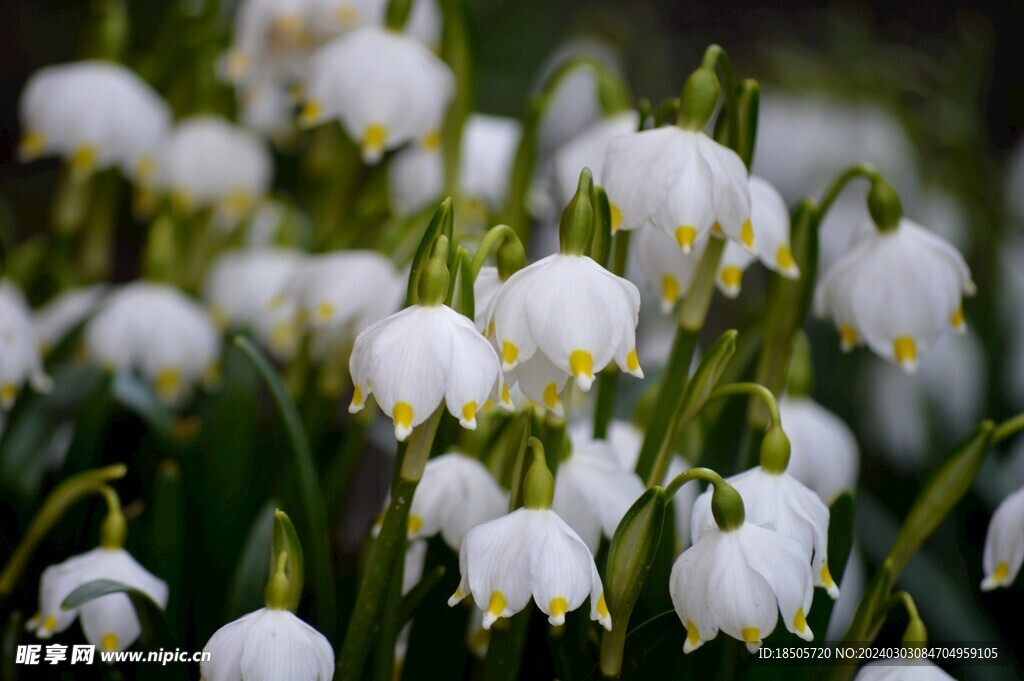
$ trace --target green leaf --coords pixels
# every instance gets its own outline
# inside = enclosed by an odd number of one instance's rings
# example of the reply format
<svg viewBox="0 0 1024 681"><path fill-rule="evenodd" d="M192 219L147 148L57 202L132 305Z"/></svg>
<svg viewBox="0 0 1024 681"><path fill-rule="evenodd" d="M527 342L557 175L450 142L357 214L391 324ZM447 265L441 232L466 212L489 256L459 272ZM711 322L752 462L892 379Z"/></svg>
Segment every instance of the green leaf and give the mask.
<svg viewBox="0 0 1024 681"><path fill-rule="evenodd" d="M459 293L458 311L472 321L475 319L475 303L473 283L472 262L472 258L469 253L465 248L460 247L458 250L459 260L459 271L458 275L460 280Z"/></svg>
<svg viewBox="0 0 1024 681"><path fill-rule="evenodd" d="M717 385L721 376L732 357L735 351L738 332L734 330L728 330L719 337L703 356L697 368L691 377L687 385L679 414L676 421L676 428L688 421L703 408L711 393Z"/></svg>
<svg viewBox="0 0 1024 681"><path fill-rule="evenodd" d="M272 500L266 503L255 517L249 530L235 569L228 593L224 616L224 621L230 621L259 608L262 603L263 589L268 577L267 551L271 545L275 522L274 518L277 502Z"/></svg>
<svg viewBox="0 0 1024 681"><path fill-rule="evenodd" d="M304 559L302 546L297 532L289 517L281 510L275 508L269 567L272 573L276 564L276 558L284 551L287 555L286 575L288 579L291 593L289 601L289 611L296 612L301 598L304 581Z"/></svg>
<svg viewBox="0 0 1024 681"><path fill-rule="evenodd" d="M79 607L97 598L114 593L122 593L128 596L134 608L142 629L141 641L149 648L174 648L176 643L172 635L163 610L144 592L116 581L100 579L87 582L72 591L61 604L62 609L69 610Z"/></svg>
<svg viewBox="0 0 1024 681"><path fill-rule="evenodd" d="M164 459L157 468L152 503L153 524L150 539L150 551L155 572L167 582L169 593L180 594L185 556L184 532L185 522L184 517L185 509L181 467L174 459ZM177 625L181 620L181 614L178 605L181 601L175 598L169 604L168 620Z"/></svg>

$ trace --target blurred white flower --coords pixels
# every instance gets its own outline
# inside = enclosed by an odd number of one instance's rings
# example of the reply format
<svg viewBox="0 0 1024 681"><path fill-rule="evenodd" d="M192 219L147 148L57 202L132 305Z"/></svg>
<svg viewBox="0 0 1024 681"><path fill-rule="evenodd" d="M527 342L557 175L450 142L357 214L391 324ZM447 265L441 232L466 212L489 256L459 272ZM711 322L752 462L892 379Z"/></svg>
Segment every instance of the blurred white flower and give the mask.
<svg viewBox="0 0 1024 681"><path fill-rule="evenodd" d="M806 563L813 566L813 583L826 589L832 599L839 597L839 590L831 576L827 565L829 510L816 494L787 472L771 473L757 466L725 480L742 496L748 524L770 527L780 534L795 540L800 547ZM691 531L694 543L699 545L705 535L719 530L712 513L711 502L712 491L710 489L697 498L692 511Z"/></svg>
<svg viewBox="0 0 1024 681"><path fill-rule="evenodd" d="M599 120L556 150L553 159L557 192L556 199L562 205L567 204L576 192L579 176L583 168L590 168L596 185L601 185L605 158L610 141L621 135L636 132L639 124L639 116L636 111L628 110ZM612 230L618 229L622 218L621 214L612 212Z"/></svg>
<svg viewBox="0 0 1024 681"><path fill-rule="evenodd" d="M341 37L323 46L311 57L305 91L306 102L300 121L307 126L338 118L360 147L365 163L377 163L386 151L416 140L428 148L439 144L441 124L454 91L454 77L448 66L419 42L405 35L368 25Z"/></svg>
<svg viewBox="0 0 1024 681"><path fill-rule="evenodd" d="M416 426L425 421L443 401L464 428L475 429L477 410L501 389L500 363L492 346L478 331L470 320L445 305L413 305L368 327L357 337L350 361L354 392L349 411L355 413L362 409L371 393L381 408L394 421L395 437L403 442Z"/></svg>
<svg viewBox="0 0 1024 681"><path fill-rule="evenodd" d="M791 444L791 451L787 472L815 492L825 504L830 506L841 493L856 488L860 456L857 442L851 430L842 420L809 397L783 397L779 402L780 415Z"/></svg>
<svg viewBox="0 0 1024 681"><path fill-rule="evenodd" d="M915 371L921 358L939 339L947 329L964 330L962 295L973 295L974 287L968 267L959 253L949 244L905 217L894 230L885 232L875 229L865 232L854 244L851 249L821 280L815 298L816 313L821 317L831 317L840 333L843 350L848 350L864 342L878 355L896 363L909 373Z"/></svg>
<svg viewBox="0 0 1024 681"><path fill-rule="evenodd" d="M9 283L0 281L0 415L13 405L23 385L28 381L36 390L45 391L50 387L50 379L44 372L37 334L30 315L30 311L20 292Z"/></svg>
<svg viewBox="0 0 1024 681"><path fill-rule="evenodd" d="M221 337L212 321L198 304L171 286L136 281L112 291L86 327L84 339L86 350L91 359L115 371L137 371L152 384L158 397L168 404L178 404L190 395L195 384L201 381L210 384L219 381L218 364L221 346Z"/></svg>
<svg viewBox="0 0 1024 681"><path fill-rule="evenodd" d="M813 635L806 621L813 599L812 575L805 553L796 541L776 531L746 522L736 529L724 531L715 526L677 559L670 575L670 592L675 609L686 630L685 652L689 653L716 637L720 630L745 643L751 652L756 652L762 640L773 632L781 609L785 628L805 640L811 640Z"/></svg>
<svg viewBox="0 0 1024 681"><path fill-rule="evenodd" d="M841 593L834 605L829 621L825 640L832 641L842 640L843 636L851 624L867 586L867 569L859 547L855 539L844 571L840 581Z"/></svg>
<svg viewBox="0 0 1024 681"><path fill-rule="evenodd" d="M322 634L287 610L265 608L261 608L225 625L216 631L203 648L204 653L209 653L210 659L202 661L200 667L202 678L206 681L275 681L282 679L293 681L332 681L335 669L335 659L331 645Z"/></svg>
<svg viewBox="0 0 1024 681"><path fill-rule="evenodd" d="M703 132L686 130L675 125L617 136L609 143L603 169L605 187L609 200L622 217L621 229L634 229L649 223L674 238L683 252L688 253L710 235L727 237L750 249L756 247L755 229L752 223L747 170L737 153L716 142Z"/></svg>
<svg viewBox="0 0 1024 681"><path fill-rule="evenodd" d="M243 0L235 13L231 48L224 62L223 74L229 82L247 83L252 79L269 76L277 78L296 74L301 68L301 64L314 45L318 26L316 11L321 3L316 0Z"/></svg>
<svg viewBox="0 0 1024 681"><path fill-rule="evenodd" d="M602 584L590 550L576 532L551 509L520 508L512 513L472 528L465 537L460 550L460 584L448 605L454 605L470 594L484 613L482 625L487 630L499 617L510 617L526 607L531 597L553 626L563 624L566 613L578 609L589 595L591 603L591 618L610 630L612 623L604 598Z"/></svg>
<svg viewBox="0 0 1024 681"><path fill-rule="evenodd" d="M292 94L289 87L285 81L271 78L259 78L238 88L239 120L246 127L276 142L284 141L295 128L293 112L294 103Z"/></svg>
<svg viewBox="0 0 1024 681"><path fill-rule="evenodd" d="M614 360L621 370L637 377L643 377L635 352L635 335L640 301L639 292L633 284L609 272L588 257L556 253L518 271L503 284L494 302L494 337L501 351L504 370L510 370L539 353L561 371L572 375L581 390L589 390L596 372Z"/></svg>
<svg viewBox="0 0 1024 681"><path fill-rule="evenodd" d="M294 320L281 313L280 296L286 284L301 265L303 256L298 252L284 249L267 248L224 252L211 266L203 289L203 298L214 320L224 328L250 328L262 344L271 350L277 358L290 358L298 348L298 330Z"/></svg>
<svg viewBox="0 0 1024 681"><path fill-rule="evenodd" d="M514 119L474 113L467 118L463 132L460 171L460 190L469 198L480 202L492 211L500 209L505 202L512 165L522 132L520 123Z"/></svg>
<svg viewBox="0 0 1024 681"><path fill-rule="evenodd" d="M872 661L862 667L853 681L954 681L954 678L930 661L926 659L887 659Z"/></svg>
<svg viewBox="0 0 1024 681"><path fill-rule="evenodd" d="M86 318L97 306L106 291L106 287L102 285L68 290L59 294L44 306L33 313L32 319L41 352L45 355L62 341L68 332Z"/></svg>
<svg viewBox="0 0 1024 681"><path fill-rule="evenodd" d="M213 208L219 220L230 226L249 215L270 187L273 171L273 162L262 140L253 133L216 116L197 116L181 121L162 142L156 156L156 187L169 193L175 205L185 213L208 207Z"/></svg>
<svg viewBox="0 0 1024 681"><path fill-rule="evenodd" d="M409 518L409 539L433 536L440 533L446 544L454 550L458 551L466 534L472 527L501 516L508 510L508 495L498 484L485 466L479 460L457 453L447 453L429 460L412 501Z"/></svg>
<svg viewBox="0 0 1024 681"><path fill-rule="evenodd" d="M23 135L18 152L24 161L48 154L57 154L69 162L73 171L80 176L118 165L127 177L141 184L147 184L153 172L153 153L171 123L171 110L156 91L131 70L117 64L95 61L83 61L46 67L33 74L22 95L20 106Z"/></svg>
<svg viewBox="0 0 1024 681"><path fill-rule="evenodd" d="M141 627L133 605L125 593L115 593L101 596L69 610L62 609L61 604L78 587L96 580L109 580L123 584L145 593L162 609L166 606L168 595L167 584L144 569L128 552L119 548L99 547L43 570L40 582L39 611L27 624L27 628L43 640L64 631L79 617L87 641L105 651L120 651L129 648L141 635Z"/></svg>
<svg viewBox="0 0 1024 681"><path fill-rule="evenodd" d="M993 515L987 532L983 558L983 565L985 577L981 584L981 590L988 591L1001 587L1009 587L1015 580L1024 562L1024 487L1005 498Z"/></svg>
<svg viewBox="0 0 1024 681"><path fill-rule="evenodd" d="M688 254L682 252L672 238L659 229L649 225L643 225L636 230L634 251L636 264L647 288L659 293L661 312L666 315L671 312L676 302L688 292L704 250L704 243L698 244L695 249Z"/></svg>
<svg viewBox="0 0 1024 681"><path fill-rule="evenodd" d="M440 198L444 188L444 163L440 147L431 140L429 146L418 143L414 143L397 153L388 168L388 186L394 212L399 215L409 215Z"/></svg>

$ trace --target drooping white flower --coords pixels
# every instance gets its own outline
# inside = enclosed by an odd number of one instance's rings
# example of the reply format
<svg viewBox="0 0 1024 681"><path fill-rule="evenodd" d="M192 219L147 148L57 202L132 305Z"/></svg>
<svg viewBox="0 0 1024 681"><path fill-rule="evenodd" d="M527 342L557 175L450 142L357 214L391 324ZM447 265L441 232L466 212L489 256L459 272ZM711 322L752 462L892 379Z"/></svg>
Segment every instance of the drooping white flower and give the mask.
<svg viewBox="0 0 1024 681"><path fill-rule="evenodd" d="M35 311L32 319L40 349L44 355L57 346L69 331L81 322L95 309L107 289L103 285L96 285L62 292L41 308Z"/></svg>
<svg viewBox="0 0 1024 681"><path fill-rule="evenodd" d="M136 281L110 293L100 309L89 322L85 330L84 340L87 353L95 361L115 371L137 371L152 384L157 396L165 402L173 404L188 398L197 382L215 383L219 375L218 364L221 346L221 337L212 321L198 304L170 286Z"/></svg>
<svg viewBox="0 0 1024 681"><path fill-rule="evenodd" d="M842 420L808 397L783 397L779 402L779 411L791 444L791 451L787 472L815 492L826 505L830 505L841 493L856 488L860 456L856 440L851 430Z"/></svg>
<svg viewBox="0 0 1024 681"><path fill-rule="evenodd" d="M287 610L263 607L225 625L216 631L202 650L210 654L210 659L202 661L200 667L202 678L206 681L274 681L284 678L293 681L331 681L334 675L335 659L331 645L322 634Z"/></svg>
<svg viewBox="0 0 1024 681"><path fill-rule="evenodd" d="M718 287L726 296L735 297L739 292L743 272L755 259L759 259L765 266L790 279L795 279L800 275L790 247L790 215L784 199L772 185L760 177L751 176L749 181L751 220L754 231L757 235L757 242L753 253L731 241L727 244L716 277Z"/></svg>
<svg viewBox="0 0 1024 681"><path fill-rule="evenodd" d="M546 410L559 419L565 416L565 406L561 395L572 375L550 362L540 351L505 373L507 383L513 387L522 400L513 399L514 404L520 407L531 405L541 410ZM527 405L521 403L525 401Z"/></svg>
<svg viewBox="0 0 1024 681"><path fill-rule="evenodd" d="M987 532L983 560L985 577L980 586L983 591L989 591L1001 587L1008 587L1014 582L1024 562L1024 487L1005 498L993 515Z"/></svg>
<svg viewBox="0 0 1024 681"><path fill-rule="evenodd" d="M955 681L953 677L929 660L923 659L889 659L872 661L862 667L853 681Z"/></svg>
<svg viewBox="0 0 1024 681"><path fill-rule="evenodd" d="M609 144L603 170L604 185L610 201L622 216L621 229L634 229L649 223L673 237L686 254L709 235L728 237L749 249L756 248L755 227L752 223L747 169L734 151L716 142L702 132L686 130L674 125L615 137Z"/></svg>
<svg viewBox="0 0 1024 681"><path fill-rule="evenodd" d="M909 372L916 370L921 357L935 344L947 329L963 330L962 295L972 295L975 289L968 267L959 253L949 244L908 219L903 218L895 229L884 231L873 229L864 233L841 260L824 276L816 293L815 305L818 316L832 318L840 332L843 348L848 349L859 343L865 343L877 354L896 363Z"/></svg>
<svg viewBox="0 0 1024 681"><path fill-rule="evenodd" d="M374 251L354 250L329 253L305 258L302 267L295 269L278 297L271 302L270 308L300 331L303 326L312 334L311 354L317 359L324 359L333 349L350 346L361 331L395 311L405 293L404 281L390 261Z"/></svg>
<svg viewBox="0 0 1024 681"><path fill-rule="evenodd" d="M474 113L467 118L463 132L459 183L461 191L468 197L481 203L491 210L502 208L505 202L512 165L522 132L518 121L510 118Z"/></svg>
<svg viewBox="0 0 1024 681"><path fill-rule="evenodd" d="M610 141L618 136L634 132L638 129L639 115L635 110L629 110L599 120L555 151L553 159L557 192L557 200L562 204L568 203L576 191L579 175L583 168L589 168L593 174L595 184L601 185L606 152ZM622 216L613 212L612 219L612 230L618 229Z"/></svg>
<svg viewBox="0 0 1024 681"><path fill-rule="evenodd" d="M141 634L141 627L134 608L128 596L122 593L104 595L69 610L64 610L60 605L78 587L95 580L110 580L132 587L146 594L163 609L169 596L166 583L148 572L124 549L100 547L49 567L42 574L40 582L39 611L27 624L27 628L40 638L45 639L64 631L79 617L87 640L104 651L121 651L131 646Z"/></svg>
<svg viewBox="0 0 1024 681"><path fill-rule="evenodd" d="M117 165L130 178L142 184L147 184L153 169L153 153L171 123L171 110L156 91L131 70L117 64L94 61L83 61L46 67L32 75L21 98L20 113L24 133L18 152L24 161L56 153L70 163L73 171L81 176Z"/></svg>
<svg viewBox="0 0 1024 681"><path fill-rule="evenodd" d="M482 625L487 630L499 617L510 617L525 608L532 597L538 608L548 616L550 623L557 626L564 623L565 614L580 607L589 595L591 606L591 618L610 630L612 623L604 598L602 585L592 554L578 534L551 509L520 508L505 516L476 526L467 533L460 549L460 584L448 605L454 605L470 594L484 614Z"/></svg>
<svg viewBox="0 0 1024 681"><path fill-rule="evenodd" d="M448 453L429 460L412 501L409 519L409 539L432 536L440 533L448 546L457 552L466 534L472 527L499 517L505 513L508 507L508 495L497 483L484 465L476 459L457 453Z"/></svg>
<svg viewBox="0 0 1024 681"><path fill-rule="evenodd" d="M677 559L670 575L670 592L675 609L687 631L684 652L691 652L716 636L720 630L745 643L751 652L756 652L762 640L774 631L780 609L786 629L805 640L811 640L813 635L806 621L813 597L812 575L805 553L796 541L776 531L745 522L740 527L726 532L715 526Z"/></svg>
<svg viewBox="0 0 1024 681"><path fill-rule="evenodd" d="M231 224L248 215L269 189L273 171L272 160L263 141L252 132L215 116L195 116L179 123L160 145L156 159L156 186L170 193L176 205L187 212L211 206L223 220Z"/></svg>
<svg viewBox="0 0 1024 681"><path fill-rule="evenodd" d="M580 389L589 390L596 373L613 361L624 371L638 377L643 376L635 351L635 329L638 321L640 294L633 284L609 272L588 257L556 253L516 272L502 286L493 304L494 338L501 350L504 370L510 370L539 353L561 371L572 375Z"/></svg>
<svg viewBox="0 0 1024 681"><path fill-rule="evenodd" d="M270 349L276 357L288 358L297 350L298 330L293 320L282 314L279 306L274 309L285 286L302 262L302 257L297 251L268 248L225 252L211 266L204 286L203 299L215 321L224 327L251 328L261 343Z"/></svg>
<svg viewBox="0 0 1024 681"><path fill-rule="evenodd" d="M454 76L446 64L413 38L373 26L367 26L340 37L322 47L311 57L305 92L306 104L301 117L304 124L311 125L337 118L361 148L366 163L377 163L385 151L412 141L436 138L454 90Z"/></svg>
<svg viewBox="0 0 1024 681"><path fill-rule="evenodd" d="M771 527L777 532L796 541L807 564L813 566L813 583L826 589L832 599L839 597L839 589L830 575L827 563L829 510L817 495L788 472L772 473L757 466L726 480L742 496L748 524ZM692 510L691 531L694 543L699 544L704 536L717 530L717 525L712 513L711 502L712 491L709 489L697 499Z"/></svg>
<svg viewBox="0 0 1024 681"><path fill-rule="evenodd" d="M605 440L595 440L576 427L571 434L572 449L569 457L560 463L556 480L552 509L574 529L593 554L597 552L601 536L611 538L625 513L643 493L645 489L643 482L633 471L622 467L611 443Z"/></svg>
<svg viewBox="0 0 1024 681"><path fill-rule="evenodd" d="M403 442L416 426L425 421L443 401L452 415L467 429L476 429L476 411L501 388L500 363L492 346L478 331L470 320L444 305L413 305L369 326L357 337L350 361L354 392L349 411L355 413L362 409L369 394L374 394L380 407L394 422L396 439Z"/></svg>
<svg viewBox="0 0 1024 681"><path fill-rule="evenodd" d="M44 371L37 336L28 307L19 291L6 282L0 282L0 414L10 408L14 403L23 385L28 382L37 390L44 391L48 389L50 380Z"/></svg>
<svg viewBox="0 0 1024 681"><path fill-rule="evenodd" d="M649 225L645 225L636 229L634 257L646 287L659 293L662 314L669 314L677 301L686 295L693 281L706 244L706 239L695 246L689 254L682 253L673 240L662 231Z"/></svg>

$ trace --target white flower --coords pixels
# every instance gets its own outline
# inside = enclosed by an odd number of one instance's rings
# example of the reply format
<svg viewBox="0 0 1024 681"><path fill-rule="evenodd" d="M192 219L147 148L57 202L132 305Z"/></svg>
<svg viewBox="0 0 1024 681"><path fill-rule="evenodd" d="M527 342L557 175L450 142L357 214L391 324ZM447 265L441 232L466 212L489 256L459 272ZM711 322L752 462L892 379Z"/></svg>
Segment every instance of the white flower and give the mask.
<svg viewBox="0 0 1024 681"><path fill-rule="evenodd" d="M771 184L759 177L751 176L749 180L751 223L758 238L754 254L734 242L727 243L717 274L717 286L727 296L734 297L739 294L742 272L757 258L767 267L790 279L798 278L799 270L795 263L790 245L790 215L784 199Z"/></svg>
<svg viewBox="0 0 1024 681"><path fill-rule="evenodd" d="M354 250L336 252L307 257L301 266L295 270L279 296L271 302L270 308L287 320L290 316L292 325L297 329L304 324L312 336L311 354L320 361L335 349L349 346L360 332L396 310L405 294L405 282L388 259L374 251Z"/></svg>
<svg viewBox="0 0 1024 681"><path fill-rule="evenodd" d="M461 191L468 197L480 201L491 210L496 210L504 206L512 165L522 132L519 122L514 119L474 113L467 118L464 126L461 151L460 178L459 182Z"/></svg>
<svg viewBox="0 0 1024 681"><path fill-rule="evenodd" d="M213 207L221 218L231 224L248 215L268 190L273 172L272 160L263 142L254 133L215 116L197 116L181 121L161 144L157 153L156 186L161 189L170 192L175 203L184 210L191 211L206 207Z"/></svg>
<svg viewBox="0 0 1024 681"><path fill-rule="evenodd" d="M573 528L593 554L597 552L602 534L606 537L611 538L624 515L645 490L642 480L632 471L622 467L611 443L604 440L594 440L578 428L571 433L572 449L569 457L560 464L556 480L552 509Z"/></svg>
<svg viewBox="0 0 1024 681"><path fill-rule="evenodd" d="M118 165L127 176L143 184L148 181L153 169L153 152L170 125L171 109L150 86L131 70L115 64L95 61L82 61L43 68L32 76L21 98L20 113L24 134L18 151L27 161L46 154L57 154L69 162L74 172L81 175Z"/></svg>
<svg viewBox="0 0 1024 681"><path fill-rule="evenodd" d="M336 118L341 120L349 134L361 147L364 160L368 163L377 163L385 152L413 140L435 140L439 135L440 127L454 90L454 76L446 64L413 38L377 27L367 26L336 39L321 48L311 57L306 88L307 103L302 113L303 124L314 124Z"/></svg>
<svg viewBox="0 0 1024 681"><path fill-rule="evenodd" d="M1006 497L993 515L987 532L983 560L985 577L981 584L981 590L988 591L1000 587L1008 587L1014 582L1024 562L1024 487Z"/></svg>
<svg viewBox="0 0 1024 681"><path fill-rule="evenodd" d="M64 631L79 617L87 640L104 651L121 651L131 646L141 634L141 627L128 595L121 593L104 595L69 610L64 610L60 605L78 587L95 580L111 580L136 589L146 594L162 609L166 606L168 595L167 583L149 573L123 549L99 547L49 567L42 573L40 584L40 610L27 624L27 628L43 640Z"/></svg>
<svg viewBox="0 0 1024 681"><path fill-rule="evenodd" d="M813 579L815 585L824 587L832 599L839 597L839 589L830 575L827 563L829 510L816 494L787 472L770 473L758 466L725 480L742 496L748 524L772 527L777 532L796 541L807 564L813 566ZM691 530L694 542L699 544L704 536L718 530L711 508L711 489L697 498L692 511Z"/></svg>
<svg viewBox="0 0 1024 681"><path fill-rule="evenodd" d="M354 392L349 411L355 413L362 409L370 393L374 394L380 407L394 422L396 439L403 442L415 427L428 419L443 400L449 411L466 429L476 429L476 411L501 388L500 364L493 348L470 320L444 305L413 305L369 326L357 337L350 361Z"/></svg>
<svg viewBox="0 0 1024 681"><path fill-rule="evenodd" d="M431 141L431 145L412 144L397 153L388 168L388 184L394 212L399 215L408 215L438 200L444 189L444 162L439 144Z"/></svg>
<svg viewBox="0 0 1024 681"><path fill-rule="evenodd" d="M136 281L112 292L86 327L84 341L89 357L114 371L136 371L152 383L158 398L170 404L178 403L188 397L197 381L215 382L218 376L217 366L221 347L221 338L212 321L198 304L170 286Z"/></svg>
<svg viewBox="0 0 1024 681"><path fill-rule="evenodd" d="M791 445L791 451L787 472L815 492L826 505L830 505L841 493L856 488L860 456L857 442L848 426L839 418L808 397L783 397L779 402L779 412Z"/></svg>
<svg viewBox="0 0 1024 681"><path fill-rule="evenodd" d="M745 642L750 652L756 652L762 640L774 631L780 609L786 629L805 640L812 640L813 634L805 621L814 597L810 568L804 552L796 541L775 531L746 522L734 530L722 531L716 525L677 559L670 575L670 592L676 611L687 631L684 652L691 652L718 635L719 629L732 637Z"/></svg>
<svg viewBox="0 0 1024 681"><path fill-rule="evenodd" d="M72 329L81 322L94 310L107 289L102 285L88 287L64 291L55 297L43 307L33 313L33 323L40 348L44 355L57 346Z"/></svg>
<svg viewBox="0 0 1024 681"><path fill-rule="evenodd" d="M514 401L520 408L530 405L549 411L558 418L564 417L565 409L561 394L572 376L549 361L541 352L537 352L530 358L520 363L505 373L506 380L529 405Z"/></svg>
<svg viewBox="0 0 1024 681"><path fill-rule="evenodd" d="M290 89L285 81L272 78L259 78L237 88L237 100L239 107L239 120L246 127L276 142L283 142L294 131L293 98Z"/></svg>
<svg viewBox="0 0 1024 681"><path fill-rule="evenodd" d="M299 65L314 44L316 27L324 25L316 21L315 13L319 3L314 0L245 0L239 4L235 15L231 50L227 57L224 69L227 80L238 83L271 73L278 75L300 69Z"/></svg>
<svg viewBox="0 0 1024 681"><path fill-rule="evenodd" d="M448 453L428 460L421 481L417 488L411 504L409 520L409 539L434 536L440 532L447 545L458 552L465 535L472 527L501 516L506 512L508 505L508 494L502 490L486 467L479 460L457 453Z"/></svg>
<svg viewBox="0 0 1024 681"><path fill-rule="evenodd" d="M566 613L579 608L589 595L591 603L591 617L610 631L612 624L604 598L602 585L592 554L580 537L553 510L521 508L511 513L473 528L467 533L460 550L460 584L448 605L454 605L470 594L484 614L482 626L487 630L499 617L510 617L525 608L531 597L553 626L563 624Z"/></svg>
<svg viewBox="0 0 1024 681"><path fill-rule="evenodd" d="M286 283L301 264L303 258L297 251L268 248L225 252L211 265L204 287L203 298L212 316L222 327L251 328L259 340L279 358L291 357L297 348L297 330L293 322L273 308Z"/></svg>
<svg viewBox="0 0 1024 681"><path fill-rule="evenodd" d="M19 392L27 381L37 390L44 391L48 389L50 380L44 371L36 332L31 319L29 309L19 291L5 282L0 282L0 414L13 406Z"/></svg>
<svg viewBox="0 0 1024 681"><path fill-rule="evenodd" d="M480 332L489 337L493 336L493 328L489 328L492 316L494 301L503 283L500 277L497 266L485 266L480 269L474 282L474 293L475 323Z"/></svg>
<svg viewBox="0 0 1024 681"><path fill-rule="evenodd" d="M206 681L275 681L285 679L292 681L331 681L334 675L335 661L331 645L323 635L287 610L261 608L225 625L216 631L203 648L204 653L210 653L210 659L200 663L201 677Z"/></svg>
<svg viewBox="0 0 1024 681"><path fill-rule="evenodd" d="M615 137L609 144L603 171L604 184L609 200L622 215L622 229L635 229L649 222L674 238L685 254L709 235L726 236L751 250L756 246L755 228L752 224L747 170L739 156L732 150L716 142L702 132L688 131L674 125Z"/></svg>
<svg viewBox="0 0 1024 681"><path fill-rule="evenodd" d="M683 254L671 238L662 231L649 225L645 225L636 229L634 256L646 287L659 293L662 313L667 314L671 312L677 300L686 295L691 285L703 253L705 242L698 243L689 254Z"/></svg>
<svg viewBox="0 0 1024 681"><path fill-rule="evenodd" d="M576 192L580 173L583 168L590 168L596 185L601 185L606 152L610 141L619 136L637 131L639 115L635 110L628 110L599 120L557 150L554 156L555 183L558 191L557 198L564 206ZM617 229L621 220L621 215L612 214L612 230Z"/></svg>
<svg viewBox="0 0 1024 681"><path fill-rule="evenodd" d="M639 292L633 284L609 272L588 257L556 253L516 272L502 286L494 302L494 337L501 351L505 370L510 370L539 353L558 369L575 377L576 385L584 391L589 390L595 373L613 361L624 371L638 377L643 377L635 351L635 336L640 300Z"/></svg>
<svg viewBox="0 0 1024 681"><path fill-rule="evenodd" d="M954 681L954 677L951 676L929 660L925 659L887 659L872 661L862 667L853 681Z"/></svg>
<svg viewBox="0 0 1024 681"><path fill-rule="evenodd" d="M831 316L839 331L844 349L848 349L864 341L876 354L895 362L908 372L915 370L921 357L934 345L948 328L963 330L962 294L973 295L974 286L967 266L960 254L949 244L905 217L894 230L886 232L873 229L864 233L854 244L850 250L823 278L816 293L815 305L818 316Z"/></svg>

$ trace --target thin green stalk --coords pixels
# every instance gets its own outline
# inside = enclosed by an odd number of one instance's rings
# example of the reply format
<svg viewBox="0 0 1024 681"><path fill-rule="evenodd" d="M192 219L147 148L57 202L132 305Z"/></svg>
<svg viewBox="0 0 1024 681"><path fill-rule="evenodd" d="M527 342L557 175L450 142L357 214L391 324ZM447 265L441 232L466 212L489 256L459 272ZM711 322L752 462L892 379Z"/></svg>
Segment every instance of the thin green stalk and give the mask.
<svg viewBox="0 0 1024 681"><path fill-rule="evenodd" d="M566 420L555 417L549 413L546 415L543 433L543 445L548 468L553 476L557 475L557 470L563 456L566 439Z"/></svg>
<svg viewBox="0 0 1024 681"><path fill-rule="evenodd" d="M500 224L488 230L477 249L472 262L472 276L475 282L475 280L490 254L502 244L508 241L520 241L515 231L508 225Z"/></svg>
<svg viewBox="0 0 1024 681"><path fill-rule="evenodd" d="M770 414L771 425L777 425L781 423L777 401L771 390L757 383L745 382L730 384L716 388L708 398L708 402L736 395L749 395L759 398Z"/></svg>
<svg viewBox="0 0 1024 681"><path fill-rule="evenodd" d="M614 366L610 366L598 375L595 403L593 438L598 439L606 439L608 426L614 416L616 391L618 372ZM623 276L627 264L630 241L631 231L621 231L613 236L610 271L617 276Z"/></svg>
<svg viewBox="0 0 1024 681"><path fill-rule="evenodd" d="M879 177L877 169L869 163L859 163L848 168L835 178L823 194L818 204L818 220L819 224L823 222L825 217L845 187L851 180L860 177L873 181Z"/></svg>
<svg viewBox="0 0 1024 681"><path fill-rule="evenodd" d="M475 97L473 59L469 28L467 0L440 0L443 22L442 56L455 75L456 91L446 116L442 135L444 167L444 186L446 195L455 195L459 188L462 138L465 121L472 110Z"/></svg>
<svg viewBox="0 0 1024 681"><path fill-rule="evenodd" d="M996 426L993 436L993 444L998 443L1014 435L1024 429L1024 412L1011 418Z"/></svg>

